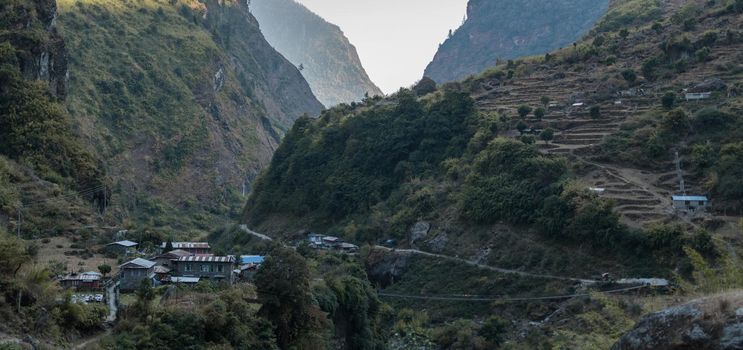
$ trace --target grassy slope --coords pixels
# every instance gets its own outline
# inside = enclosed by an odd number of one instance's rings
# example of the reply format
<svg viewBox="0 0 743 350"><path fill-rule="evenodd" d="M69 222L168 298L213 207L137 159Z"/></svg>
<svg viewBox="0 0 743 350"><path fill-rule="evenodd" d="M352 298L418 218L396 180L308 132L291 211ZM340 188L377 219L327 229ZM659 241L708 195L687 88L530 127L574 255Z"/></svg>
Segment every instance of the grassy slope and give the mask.
<svg viewBox="0 0 743 350"><path fill-rule="evenodd" d="M320 107L297 70L270 48L258 31L256 22L235 3L197 2L193 1L163 2L146 0L125 2L100 0L78 1L61 0L59 22L70 53L70 94L67 104L80 130L105 160L115 180L111 221L142 227L156 227L168 231L206 230L225 220L240 204L240 192L267 162L281 135L302 112L317 113Z"/></svg>

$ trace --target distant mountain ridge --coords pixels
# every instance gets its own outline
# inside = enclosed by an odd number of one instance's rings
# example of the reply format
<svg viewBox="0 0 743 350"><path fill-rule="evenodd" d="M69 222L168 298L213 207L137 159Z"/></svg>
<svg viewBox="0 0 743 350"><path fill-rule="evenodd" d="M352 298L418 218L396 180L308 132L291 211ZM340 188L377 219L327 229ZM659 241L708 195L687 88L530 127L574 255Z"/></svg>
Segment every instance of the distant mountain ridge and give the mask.
<svg viewBox="0 0 743 350"><path fill-rule="evenodd" d="M356 50L338 26L328 22L302 5L293 0L253 0L250 5L251 12L258 20L261 30L268 41L272 45L290 61L300 68L315 94L324 105L330 107L338 104L359 101L367 94L371 96L384 94L369 78L361 63Z"/></svg>
<svg viewBox="0 0 743 350"><path fill-rule="evenodd" d="M492 66L500 59L512 59L525 56L540 55L571 44L585 34L606 11L609 5L609 0L555 0L551 1L531 0L470 0L467 9L467 18L464 24L449 37L440 47L433 60L425 70L425 75L440 83L464 79L470 75L477 74Z"/></svg>

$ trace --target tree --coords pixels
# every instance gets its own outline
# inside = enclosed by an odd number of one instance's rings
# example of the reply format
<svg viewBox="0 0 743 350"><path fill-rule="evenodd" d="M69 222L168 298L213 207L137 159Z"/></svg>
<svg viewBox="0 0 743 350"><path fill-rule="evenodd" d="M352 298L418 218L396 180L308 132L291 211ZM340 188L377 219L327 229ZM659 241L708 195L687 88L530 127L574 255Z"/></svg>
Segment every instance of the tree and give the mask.
<svg viewBox="0 0 743 350"><path fill-rule="evenodd" d="M637 79L637 76L634 70L630 69L629 69L622 71L622 76L625 80L631 84L635 83Z"/></svg>
<svg viewBox="0 0 743 350"><path fill-rule="evenodd" d="M524 119L528 114L532 112L532 107L531 107L527 105L520 105L517 110L518 113L521 118Z"/></svg>
<svg viewBox="0 0 743 350"><path fill-rule="evenodd" d="M482 325L478 333L478 334L484 338L489 342L491 346L496 348L501 346L505 339L506 331L508 326L508 322L496 316L490 316Z"/></svg>
<svg viewBox="0 0 743 350"><path fill-rule="evenodd" d="M661 123L661 128L665 131L677 135L685 135L688 131L690 127L690 121L688 116L683 109L677 108L670 112L662 118Z"/></svg>
<svg viewBox="0 0 743 350"><path fill-rule="evenodd" d="M424 76L412 89L414 93L418 96L423 96L436 91L437 87L436 83L433 79Z"/></svg>
<svg viewBox="0 0 743 350"><path fill-rule="evenodd" d="M172 239L172 238L169 237L166 243L165 247L164 252L169 252L174 250Z"/></svg>
<svg viewBox="0 0 743 350"><path fill-rule="evenodd" d="M547 96L542 96L540 99L540 101L545 108L547 108L548 107L550 102L551 102L550 98Z"/></svg>
<svg viewBox="0 0 743 350"><path fill-rule="evenodd" d="M306 260L300 255L294 251L285 247L277 246L269 254L260 268L255 275L255 283L259 299L262 304L258 314L274 323L278 346L282 349L288 349L298 340L303 333L310 330L308 325L312 323L313 318L311 314L312 305L312 297L310 293L310 272Z"/></svg>
<svg viewBox="0 0 743 350"><path fill-rule="evenodd" d="M110 265L106 264L103 264L98 266L98 271L99 269L100 273L104 275L104 277L109 273L111 272L112 268Z"/></svg>
<svg viewBox="0 0 743 350"><path fill-rule="evenodd" d="M698 62L706 62L709 58L711 52L710 48L705 46L695 52L695 56Z"/></svg>
<svg viewBox="0 0 743 350"><path fill-rule="evenodd" d="M661 101L664 108L669 109L673 108L676 102L676 94L672 92L667 92L662 96Z"/></svg>
<svg viewBox="0 0 743 350"><path fill-rule="evenodd" d="M135 303L133 307L137 315L144 319L150 314L151 304L155 297L155 292L152 287L152 283L150 279L143 279L135 293L137 298Z"/></svg>
<svg viewBox="0 0 743 350"><path fill-rule="evenodd" d="M592 106L589 111L591 118L596 119L597 119L601 117L601 111L600 106L599 106L595 105L597 106Z"/></svg>
<svg viewBox="0 0 743 350"><path fill-rule="evenodd" d="M626 39L629 35L630 33L628 32L630 31L625 28L624 28L620 30L619 35L622 39Z"/></svg>
<svg viewBox="0 0 743 350"><path fill-rule="evenodd" d="M550 128L547 128L540 133L540 139L548 143L554 138L554 130Z"/></svg>
<svg viewBox="0 0 743 350"><path fill-rule="evenodd" d="M534 114L537 119L542 120L546 113L546 110L543 108L541 107L534 109Z"/></svg>
<svg viewBox="0 0 743 350"><path fill-rule="evenodd" d="M528 128L528 125L523 121L519 121L516 127L519 132L523 135L524 131Z"/></svg>

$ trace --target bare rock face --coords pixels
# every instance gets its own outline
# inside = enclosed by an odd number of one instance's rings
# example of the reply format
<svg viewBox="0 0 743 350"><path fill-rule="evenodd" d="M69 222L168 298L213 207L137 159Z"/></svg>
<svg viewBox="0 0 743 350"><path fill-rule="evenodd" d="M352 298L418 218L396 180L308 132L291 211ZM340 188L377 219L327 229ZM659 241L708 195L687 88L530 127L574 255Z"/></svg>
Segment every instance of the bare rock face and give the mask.
<svg viewBox="0 0 743 350"><path fill-rule="evenodd" d="M259 20L261 30L270 44L295 65L301 69L303 75L310 85L315 95L324 105L329 107L342 103L349 103L363 99L366 94L370 96L383 95L382 91L371 81L361 63L355 47L349 41L339 27L326 21L294 0L252 0L250 11Z"/></svg>
<svg viewBox="0 0 743 350"><path fill-rule="evenodd" d="M64 40L58 32L56 27L57 7L55 0L36 0L7 9L14 12L13 23L9 23L9 27L16 30L24 30L30 35L13 35L6 37L17 50L20 68L24 77L29 80L40 80L48 82L49 90L51 94L61 100L66 96L67 62L67 54ZM32 31L45 40L39 40L32 37Z"/></svg>
<svg viewBox="0 0 743 350"><path fill-rule="evenodd" d="M405 252L391 251L380 249L376 249L371 251L366 260L366 268L369 279L375 283L385 287L395 283L395 281L399 280L408 267L408 261L411 253Z"/></svg>
<svg viewBox="0 0 743 350"><path fill-rule="evenodd" d="M466 22L450 36L440 47L434 58L425 71L425 75L440 83L464 79L469 75L478 74L495 65L497 61L533 55L542 55L553 50L570 45L586 33L608 8L609 0L554 0L550 1L536 0L469 0Z"/></svg>
<svg viewBox="0 0 743 350"><path fill-rule="evenodd" d="M611 350L638 350L642 349L671 350L693 349L702 350L722 350L743 349L743 320L739 314L743 316L743 294L716 297L708 299L697 300L648 315L639 321L634 329L620 338L618 342L613 346Z"/></svg>
<svg viewBox="0 0 743 350"><path fill-rule="evenodd" d="M422 221L414 224L410 231L410 240L412 244L423 239L427 236L431 228L430 223Z"/></svg>

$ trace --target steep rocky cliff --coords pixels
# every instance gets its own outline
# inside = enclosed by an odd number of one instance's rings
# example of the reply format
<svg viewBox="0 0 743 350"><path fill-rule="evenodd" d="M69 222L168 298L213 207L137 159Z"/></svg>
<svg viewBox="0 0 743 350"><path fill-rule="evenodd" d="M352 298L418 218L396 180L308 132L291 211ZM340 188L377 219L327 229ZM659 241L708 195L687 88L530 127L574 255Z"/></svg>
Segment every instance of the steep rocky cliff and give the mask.
<svg viewBox="0 0 743 350"><path fill-rule="evenodd" d="M170 227L175 229L206 228L213 224L208 218L223 217L232 208L239 207L240 195L250 190L250 182L260 169L268 163L284 132L303 114L318 115L322 108L298 70L267 43L259 30L257 21L248 11L244 1L198 1L186 0L163 2L149 0L132 2L105 0L60 0L59 26L68 44L69 58L69 90L68 107L80 132L96 149L115 179L113 215L116 221L132 220L156 227Z"/></svg>
<svg viewBox="0 0 743 350"><path fill-rule="evenodd" d="M2 24L3 33L0 41L8 40L15 48L17 52L19 67L25 79L32 80L40 80L48 82L49 91L54 95L64 99L67 67L65 44L58 32L55 24L57 17L57 8L55 0L39 0L22 4L15 1L11 1L4 5L2 11L7 11L7 22Z"/></svg>
<svg viewBox="0 0 743 350"><path fill-rule="evenodd" d="M588 31L607 9L609 0L558 0L554 1L524 0L515 1L503 0L469 0L466 21L440 47L433 60L426 69L425 75L441 83L461 79L481 72L487 68L495 65L497 61L533 55L542 55L558 48L570 45Z"/></svg>
<svg viewBox="0 0 743 350"><path fill-rule="evenodd" d="M361 63L355 48L336 25L329 23L294 0L252 0L251 11L259 21L261 30L271 44L294 64L302 69L302 73L309 83L319 100L328 107L341 103L361 100L367 92L370 96L382 95L381 90L370 80Z"/></svg>
<svg viewBox="0 0 743 350"><path fill-rule="evenodd" d="M11 0L0 4L0 226L8 226L26 236L59 232L81 224L89 224L93 209L88 202L96 202L99 208L105 207L106 187L105 171L99 166L99 162L72 129L73 123L62 104L66 95L67 55L64 41L56 29L57 6L54 0L37 0L33 1Z"/></svg>

